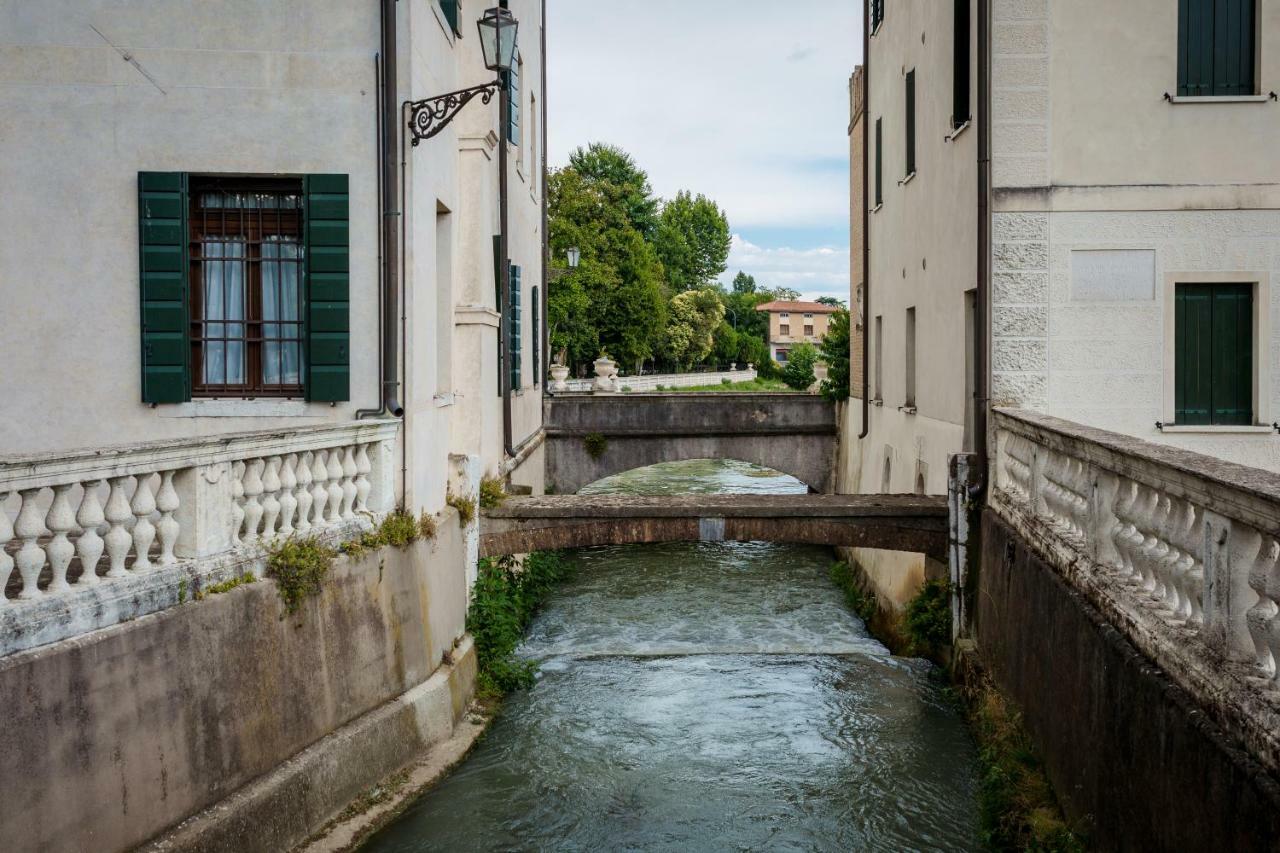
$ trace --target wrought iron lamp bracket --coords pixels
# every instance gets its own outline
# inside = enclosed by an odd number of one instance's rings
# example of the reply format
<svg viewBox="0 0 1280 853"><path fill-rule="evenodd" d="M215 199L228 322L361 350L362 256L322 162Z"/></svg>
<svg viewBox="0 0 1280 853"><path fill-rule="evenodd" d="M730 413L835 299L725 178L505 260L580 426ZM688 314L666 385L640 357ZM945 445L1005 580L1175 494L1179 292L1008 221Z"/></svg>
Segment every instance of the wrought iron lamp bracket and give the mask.
<svg viewBox="0 0 1280 853"><path fill-rule="evenodd" d="M411 144L416 147L422 141L431 138L441 132L470 101L479 96L484 104L489 104L502 85L501 79L417 101L407 102L410 112L408 127L412 134Z"/></svg>

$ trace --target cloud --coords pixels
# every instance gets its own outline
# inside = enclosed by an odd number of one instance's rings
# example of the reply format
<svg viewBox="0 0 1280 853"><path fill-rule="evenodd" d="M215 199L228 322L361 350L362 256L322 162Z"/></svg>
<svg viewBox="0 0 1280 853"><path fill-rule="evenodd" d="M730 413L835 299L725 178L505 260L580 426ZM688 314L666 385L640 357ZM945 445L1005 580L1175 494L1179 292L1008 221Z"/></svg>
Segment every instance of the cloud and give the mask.
<svg viewBox="0 0 1280 853"><path fill-rule="evenodd" d="M797 47L785 58L789 62L799 62L813 55L814 49L810 47Z"/></svg>
<svg viewBox="0 0 1280 853"><path fill-rule="evenodd" d="M799 290L804 297L813 298L823 295L832 295L848 301L850 276L850 252L847 246L798 249L787 247L765 247L752 243L736 232L732 238L728 267L721 279L728 285L737 271L742 270L754 276L760 286L768 288L784 286Z"/></svg>

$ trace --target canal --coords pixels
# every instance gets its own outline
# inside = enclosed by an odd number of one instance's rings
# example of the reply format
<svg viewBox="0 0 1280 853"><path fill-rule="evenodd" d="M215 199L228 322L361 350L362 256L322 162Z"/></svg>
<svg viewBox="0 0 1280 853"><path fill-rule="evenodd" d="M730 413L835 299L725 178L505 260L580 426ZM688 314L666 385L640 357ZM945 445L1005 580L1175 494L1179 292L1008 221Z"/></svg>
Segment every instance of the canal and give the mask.
<svg viewBox="0 0 1280 853"><path fill-rule="evenodd" d="M520 653L543 662L536 687L513 695L469 758L363 849L377 853L420 851L612 850L727 851L977 850L975 753L970 736L930 663L891 656L846 608L827 571L835 556L826 548L762 543L684 543L673 545L609 547L575 551L576 575L556 592L533 625ZM805 491L795 479L740 463L701 461L652 467L603 481L590 490L649 494Z"/></svg>

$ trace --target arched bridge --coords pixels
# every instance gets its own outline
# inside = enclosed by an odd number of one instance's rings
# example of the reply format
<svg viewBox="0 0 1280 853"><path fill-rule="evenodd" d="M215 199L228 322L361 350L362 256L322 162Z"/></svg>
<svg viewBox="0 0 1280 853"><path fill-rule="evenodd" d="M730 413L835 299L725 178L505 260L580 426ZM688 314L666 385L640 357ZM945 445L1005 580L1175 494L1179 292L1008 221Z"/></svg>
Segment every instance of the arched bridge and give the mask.
<svg viewBox="0 0 1280 853"><path fill-rule="evenodd" d="M940 562L947 561L948 517L945 497L905 495L810 495L708 495L680 496L571 495L510 498L499 507L485 511L481 520L480 555L495 556L547 549L686 541L763 541L844 546L920 552Z"/></svg>
<svg viewBox="0 0 1280 853"><path fill-rule="evenodd" d="M794 476L819 494L832 491L838 428L835 405L819 396L794 394L708 393L684 394L563 395L547 399L545 406L547 483L559 493L568 494L605 477L657 463L695 459L734 459L760 465Z"/></svg>

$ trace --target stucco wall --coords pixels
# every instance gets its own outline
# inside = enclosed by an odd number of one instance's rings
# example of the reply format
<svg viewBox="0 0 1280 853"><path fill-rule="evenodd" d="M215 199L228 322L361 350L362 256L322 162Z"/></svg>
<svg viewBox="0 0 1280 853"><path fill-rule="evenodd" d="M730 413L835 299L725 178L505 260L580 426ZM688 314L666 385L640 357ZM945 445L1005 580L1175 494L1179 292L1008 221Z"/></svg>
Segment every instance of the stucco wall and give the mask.
<svg viewBox="0 0 1280 853"><path fill-rule="evenodd" d="M427 681L462 633L466 599L463 540L454 515L442 517L437 541L336 562L319 597L307 601L297 616L286 616L273 581L262 581L119 626L0 660L0 694L23 699L9 704L5 725L0 728L0 764L10 772L21 768L22 784L9 775L5 809L0 810L0 847L10 850L121 850L131 848L269 772L316 741ZM329 780L340 796L328 808L342 808L341 791L351 795L378 778L356 779L339 772ZM290 815L275 815L281 823L297 826ZM414 757L408 744L401 761Z"/></svg>

